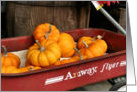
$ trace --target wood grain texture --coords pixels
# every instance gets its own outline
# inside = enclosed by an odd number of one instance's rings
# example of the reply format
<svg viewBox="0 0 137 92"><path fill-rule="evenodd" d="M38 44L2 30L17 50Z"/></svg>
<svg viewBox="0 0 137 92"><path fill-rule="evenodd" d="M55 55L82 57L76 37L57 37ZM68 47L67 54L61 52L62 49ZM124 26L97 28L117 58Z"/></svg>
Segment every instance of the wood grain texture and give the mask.
<svg viewBox="0 0 137 92"><path fill-rule="evenodd" d="M120 8L120 15L119 22L122 27L126 30L126 9L124 8Z"/></svg>
<svg viewBox="0 0 137 92"><path fill-rule="evenodd" d="M15 22L14 18L15 12L15 6L12 2L11 4L7 3L7 7L11 7L9 8L7 8L7 17L6 15L7 21L7 33L8 37L10 37L14 36L14 30L13 32L14 28L14 23L15 25L14 21Z"/></svg>
<svg viewBox="0 0 137 92"><path fill-rule="evenodd" d="M32 35L33 32L36 26L43 23L47 22L57 26L58 29L62 31L75 29L78 28L86 28L89 26L90 8L88 4L87 4L88 2L81 3L79 0L79 2L69 1L56 1L48 2L50 1L40 2L27 2L25 1L21 2L17 1L19 2L8 2L7 20L8 25L7 23L8 36L19 36L28 35ZM47 6L50 5L52 6ZM45 7L44 5L45 3Z"/></svg>

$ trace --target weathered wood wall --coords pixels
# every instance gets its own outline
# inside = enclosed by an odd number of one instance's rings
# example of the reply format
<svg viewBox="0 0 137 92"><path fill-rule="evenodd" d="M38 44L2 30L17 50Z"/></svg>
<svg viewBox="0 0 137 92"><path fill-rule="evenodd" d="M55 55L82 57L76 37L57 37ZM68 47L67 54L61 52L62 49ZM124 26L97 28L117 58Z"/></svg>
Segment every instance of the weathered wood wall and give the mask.
<svg viewBox="0 0 137 92"><path fill-rule="evenodd" d="M90 3L88 2L83 2L77 1L79 2L69 1L46 1L36 2L30 1L32 2L26 1L21 1L23 2L18 1L14 2L13 1L7 3L7 32L9 37L12 36L16 36L31 35L37 25L47 22L55 25L62 31L66 30L70 30L78 28L85 28L89 27L90 9Z"/></svg>

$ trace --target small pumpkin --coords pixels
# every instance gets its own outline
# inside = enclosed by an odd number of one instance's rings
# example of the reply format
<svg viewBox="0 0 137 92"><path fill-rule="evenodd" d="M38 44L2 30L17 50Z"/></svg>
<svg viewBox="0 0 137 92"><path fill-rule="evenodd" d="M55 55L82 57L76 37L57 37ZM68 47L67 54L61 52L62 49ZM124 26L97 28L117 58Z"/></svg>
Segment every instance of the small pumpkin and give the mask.
<svg viewBox="0 0 137 92"><path fill-rule="evenodd" d="M1 73L19 73L18 69L14 66L1 66Z"/></svg>
<svg viewBox="0 0 137 92"><path fill-rule="evenodd" d="M57 27L48 23L43 23L45 24L38 25L35 30L34 29L33 35L36 41L37 40L41 41L44 40L52 40L56 42L58 41L60 34L59 30L56 28Z"/></svg>
<svg viewBox="0 0 137 92"><path fill-rule="evenodd" d="M71 58L71 59L59 61L56 62L55 65L59 65L72 62L75 62L79 60L83 60L86 59L100 56L104 54L107 50L107 44L103 39L102 41L102 36L99 35L95 38L98 38L90 44L88 45L83 41L82 41L85 46L86 47L79 50L75 48L77 54L75 54L77 55Z"/></svg>
<svg viewBox="0 0 137 92"><path fill-rule="evenodd" d="M20 60L18 56L12 53L8 53L6 47L4 46L2 46L2 48L4 52L2 53L1 54L1 66L6 66L6 67L10 66L19 67L20 63Z"/></svg>
<svg viewBox="0 0 137 92"><path fill-rule="evenodd" d="M61 33L60 36L58 43L59 47L60 45L61 53L62 57L72 57L74 55L75 51L73 48L76 48L76 45L72 36L67 33Z"/></svg>
<svg viewBox="0 0 137 92"><path fill-rule="evenodd" d="M85 46L85 48L80 49L81 57L82 55L83 59L86 59L100 56L104 54L107 50L107 43L103 40L102 39L104 35L103 33L103 36L99 35L95 36L92 40L92 44L91 42L89 45L84 41L82 41Z"/></svg>
<svg viewBox="0 0 137 92"><path fill-rule="evenodd" d="M47 46L50 44L55 43L57 43L55 41L51 40L42 40L40 43L41 45L46 47Z"/></svg>
<svg viewBox="0 0 137 92"><path fill-rule="evenodd" d="M96 57L104 55L104 54L107 50L107 43L101 38L104 36L98 35L96 40L91 43L93 44L90 44L88 48L92 53L94 57Z"/></svg>
<svg viewBox="0 0 137 92"><path fill-rule="evenodd" d="M27 55L27 61L31 63L29 64L36 66L45 67L53 64L61 57L61 53L60 48L57 43L53 43L46 46L41 46L41 45L38 41L37 39L36 43L37 44L35 44L31 47L30 47L28 52Z"/></svg>
<svg viewBox="0 0 137 92"><path fill-rule="evenodd" d="M93 58L94 57L92 53L88 48L88 46L83 40L83 44L85 44L85 48L82 48L78 51L80 51L81 55L80 55L82 59ZM79 54L80 53L76 54L79 55Z"/></svg>
<svg viewBox="0 0 137 92"><path fill-rule="evenodd" d="M84 36L79 39L77 45L78 43L78 49L85 48L85 44L84 46L83 41L88 45L92 43L93 42L93 38L92 37Z"/></svg>

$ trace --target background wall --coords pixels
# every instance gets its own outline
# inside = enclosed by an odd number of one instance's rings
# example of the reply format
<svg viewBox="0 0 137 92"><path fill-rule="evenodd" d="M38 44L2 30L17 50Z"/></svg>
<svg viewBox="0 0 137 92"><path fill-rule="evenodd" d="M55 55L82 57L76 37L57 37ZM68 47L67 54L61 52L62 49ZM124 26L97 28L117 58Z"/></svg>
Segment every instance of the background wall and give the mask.
<svg viewBox="0 0 137 92"><path fill-rule="evenodd" d="M104 28L115 32L119 32L118 31L102 14L94 8L94 6L90 3L92 2L84 1L75 2L67 1L63 2L59 1L60 2L55 1L49 2L50 1L40 2L9 2L4 1L3 3L2 1L1 23L1 27L2 31L1 32L2 38L27 35L32 35L32 33L36 26L42 23L47 22L48 22L55 25L62 31L68 30L72 30L78 28ZM126 29L126 2L122 1L121 0L119 4L111 4L110 8L106 6L108 5L104 5L104 7L112 16L113 17Z"/></svg>

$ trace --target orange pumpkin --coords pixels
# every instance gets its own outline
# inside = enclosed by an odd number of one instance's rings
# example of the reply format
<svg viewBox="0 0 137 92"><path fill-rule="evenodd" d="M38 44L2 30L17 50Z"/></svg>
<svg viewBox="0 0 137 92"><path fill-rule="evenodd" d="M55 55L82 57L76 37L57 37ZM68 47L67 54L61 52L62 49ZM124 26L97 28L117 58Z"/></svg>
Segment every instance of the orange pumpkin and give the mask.
<svg viewBox="0 0 137 92"><path fill-rule="evenodd" d="M85 46L85 48L83 48L78 51L79 50L75 48L77 55L71 58L71 59L59 61L55 63L55 65L59 65L72 62L77 62L75 61L86 59L100 56L104 54L107 50L107 44L103 39L102 41L102 36L99 35L95 38L98 38L90 44L88 45L83 41L82 41Z"/></svg>
<svg viewBox="0 0 137 92"><path fill-rule="evenodd" d="M67 33L61 33L60 36L58 43L59 47L60 45L61 53L62 57L72 57L74 55L75 51L73 48L76 48L76 45L72 36Z"/></svg>
<svg viewBox="0 0 137 92"><path fill-rule="evenodd" d="M104 55L104 54L107 50L107 44L102 38L102 36L98 35L96 40L91 43L93 44L90 44L88 48L92 53L94 57L96 57Z"/></svg>
<svg viewBox="0 0 137 92"><path fill-rule="evenodd" d="M59 30L56 28L57 27L48 23L43 23L45 24L38 25L35 30L34 29L33 35L36 41L37 40L41 41L44 40L52 40L56 42L58 41L60 34Z"/></svg>
<svg viewBox="0 0 137 92"><path fill-rule="evenodd" d="M38 44L34 44L31 48L30 46L28 53L27 54L27 61L31 63L30 64L34 65L35 66L45 67L53 64L61 57L61 53L60 48L57 43L53 43L46 46L41 46L41 44L37 41L35 42Z"/></svg>
<svg viewBox="0 0 137 92"><path fill-rule="evenodd" d="M51 40L42 40L40 43L41 45L46 47L47 46L50 44L55 43L55 41Z"/></svg>
<svg viewBox="0 0 137 92"><path fill-rule="evenodd" d="M88 45L92 43L93 41L92 42L93 38L92 37L84 36L79 39L77 45L78 43L78 49L85 48L85 44L84 46L83 41Z"/></svg>
<svg viewBox="0 0 137 92"><path fill-rule="evenodd" d="M20 64L20 60L18 56L14 54L10 53L8 53L5 46L2 46L4 53L1 53L1 66L7 66L5 67L10 66L20 67L19 66Z"/></svg>
<svg viewBox="0 0 137 92"><path fill-rule="evenodd" d="M18 69L16 67L12 66L1 66L1 73L19 73Z"/></svg>

